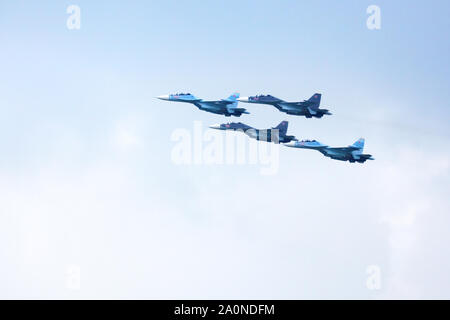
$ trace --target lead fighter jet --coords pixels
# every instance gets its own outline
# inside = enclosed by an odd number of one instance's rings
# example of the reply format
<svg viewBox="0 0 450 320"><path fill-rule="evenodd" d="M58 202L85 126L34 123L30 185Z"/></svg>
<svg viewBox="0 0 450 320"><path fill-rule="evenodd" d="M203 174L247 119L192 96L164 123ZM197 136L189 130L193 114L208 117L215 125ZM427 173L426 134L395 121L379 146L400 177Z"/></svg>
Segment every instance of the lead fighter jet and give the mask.
<svg viewBox="0 0 450 320"><path fill-rule="evenodd" d="M238 103L239 93L234 93L226 99L217 100L211 101L205 101L196 97L189 93L179 93L173 94L159 96L156 98L163 100L169 101L190 103L195 105L201 110L217 114L221 114L227 116L227 117L232 116L240 117L243 113L248 114L246 109L237 107Z"/></svg>
<svg viewBox="0 0 450 320"><path fill-rule="evenodd" d="M312 149L321 152L324 156L329 157L336 160L347 161L352 163L356 162L363 163L367 160L375 160L370 154L363 154L364 143L365 141L362 137L353 144L347 147L330 147L315 140L305 140L287 143L285 146L297 148Z"/></svg>
<svg viewBox="0 0 450 320"><path fill-rule="evenodd" d="M287 102L275 97L268 95L259 95L239 98L238 101L250 103L267 104L276 107L279 111L284 112L288 114L302 116L309 118L315 117L316 118L320 118L324 115L331 115L328 109L320 109L321 93L315 93L310 99L298 102Z"/></svg>
<svg viewBox="0 0 450 320"><path fill-rule="evenodd" d="M282 121L279 125L273 128L269 129L256 129L252 127L242 123L233 123L221 124L210 126L211 129L225 130L242 131L251 138L261 141L272 142L277 143L286 143L298 140L293 136L287 135L288 121Z"/></svg>

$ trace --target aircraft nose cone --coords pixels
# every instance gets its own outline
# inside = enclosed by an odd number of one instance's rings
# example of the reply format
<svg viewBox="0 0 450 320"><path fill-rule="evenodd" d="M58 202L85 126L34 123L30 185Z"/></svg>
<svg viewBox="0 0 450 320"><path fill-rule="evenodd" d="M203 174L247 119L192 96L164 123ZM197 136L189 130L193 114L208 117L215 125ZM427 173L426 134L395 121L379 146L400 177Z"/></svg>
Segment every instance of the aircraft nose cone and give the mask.
<svg viewBox="0 0 450 320"><path fill-rule="evenodd" d="M296 143L295 141L291 141L291 142L283 144L284 146L291 147L295 147Z"/></svg>
<svg viewBox="0 0 450 320"><path fill-rule="evenodd" d="M238 101L243 102L248 102L249 101L248 97L241 97L237 99Z"/></svg>
<svg viewBox="0 0 450 320"><path fill-rule="evenodd" d="M155 97L162 100L169 100L169 95L161 95L159 96Z"/></svg>
<svg viewBox="0 0 450 320"><path fill-rule="evenodd" d="M221 129L221 125L219 124L216 124L209 126L209 128L216 129L220 130Z"/></svg>

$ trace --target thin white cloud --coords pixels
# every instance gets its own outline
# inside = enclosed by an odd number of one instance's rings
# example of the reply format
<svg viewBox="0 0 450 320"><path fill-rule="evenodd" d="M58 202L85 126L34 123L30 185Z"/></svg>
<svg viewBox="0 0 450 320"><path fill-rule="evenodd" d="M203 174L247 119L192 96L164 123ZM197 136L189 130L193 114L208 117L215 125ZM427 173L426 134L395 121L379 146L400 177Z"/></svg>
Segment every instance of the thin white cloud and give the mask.
<svg viewBox="0 0 450 320"><path fill-rule="evenodd" d="M406 148L394 155L395 163L380 167L376 180L380 182L376 195L381 199L386 199L380 203L380 221L388 227L389 261L388 268L385 272L385 291L379 296L385 298L450 298L450 292L447 283L441 281L439 277L447 277L449 257L446 251L447 234L439 234L440 240L438 247L433 244L436 236L432 230L438 230L440 224L446 225L450 224L450 216L441 216L442 212L450 212L447 197L443 196L443 188L449 188L449 175L450 155L444 151L426 152L411 148ZM432 266L430 272L424 272L423 264ZM434 283L434 290L429 289L429 283ZM424 250L429 251L426 257L422 255Z"/></svg>

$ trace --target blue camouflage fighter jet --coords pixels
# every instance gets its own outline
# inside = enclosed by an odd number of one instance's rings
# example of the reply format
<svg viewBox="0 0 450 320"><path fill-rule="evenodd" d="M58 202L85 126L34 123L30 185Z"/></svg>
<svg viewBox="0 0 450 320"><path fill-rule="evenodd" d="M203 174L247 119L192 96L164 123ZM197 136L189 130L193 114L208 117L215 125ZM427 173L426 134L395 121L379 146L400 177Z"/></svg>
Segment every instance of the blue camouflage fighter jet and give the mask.
<svg viewBox="0 0 450 320"><path fill-rule="evenodd" d="M307 118L313 118L311 117L320 118L324 115L331 115L328 109L320 109L321 93L315 93L310 99L298 102L287 102L275 97L271 95L259 95L239 98L238 101L250 103L265 104L272 105L280 111L292 115L304 116Z"/></svg>
<svg viewBox="0 0 450 320"><path fill-rule="evenodd" d="M287 135L288 121L282 121L279 125L273 128L269 129L256 129L240 122L236 123L230 123L214 125L210 126L211 129L240 131L252 138L260 141L271 142L278 144L281 143L286 143L298 140L293 136Z"/></svg>
<svg viewBox="0 0 450 320"><path fill-rule="evenodd" d="M293 142L288 143L283 145L289 147L300 148L316 150L320 152L325 156L337 160L353 162L363 163L367 160L374 160L371 154L362 154L363 150L365 141L362 137L353 144L347 147L330 147L315 140L305 140Z"/></svg>
<svg viewBox="0 0 450 320"><path fill-rule="evenodd" d="M246 109L237 107L238 103L239 93L233 93L232 95L225 99L210 101L206 101L202 99L197 98L189 93L179 93L173 94L159 96L156 98L163 100L169 101L190 103L193 104L201 110L217 114L228 116L226 117L233 116L239 117L243 114L249 114Z"/></svg>

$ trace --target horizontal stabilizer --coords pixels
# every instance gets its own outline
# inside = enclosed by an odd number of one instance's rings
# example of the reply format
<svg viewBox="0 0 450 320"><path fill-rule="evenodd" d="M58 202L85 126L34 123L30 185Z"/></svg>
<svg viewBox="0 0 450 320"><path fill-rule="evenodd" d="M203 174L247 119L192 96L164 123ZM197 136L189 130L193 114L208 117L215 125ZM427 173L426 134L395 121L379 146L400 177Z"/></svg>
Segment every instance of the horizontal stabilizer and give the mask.
<svg viewBox="0 0 450 320"><path fill-rule="evenodd" d="M245 108L235 108L231 109L233 112L237 113L250 114Z"/></svg>
<svg viewBox="0 0 450 320"><path fill-rule="evenodd" d="M361 158L367 160L374 160L376 159L371 156L373 155L367 154L362 154L358 156Z"/></svg>

